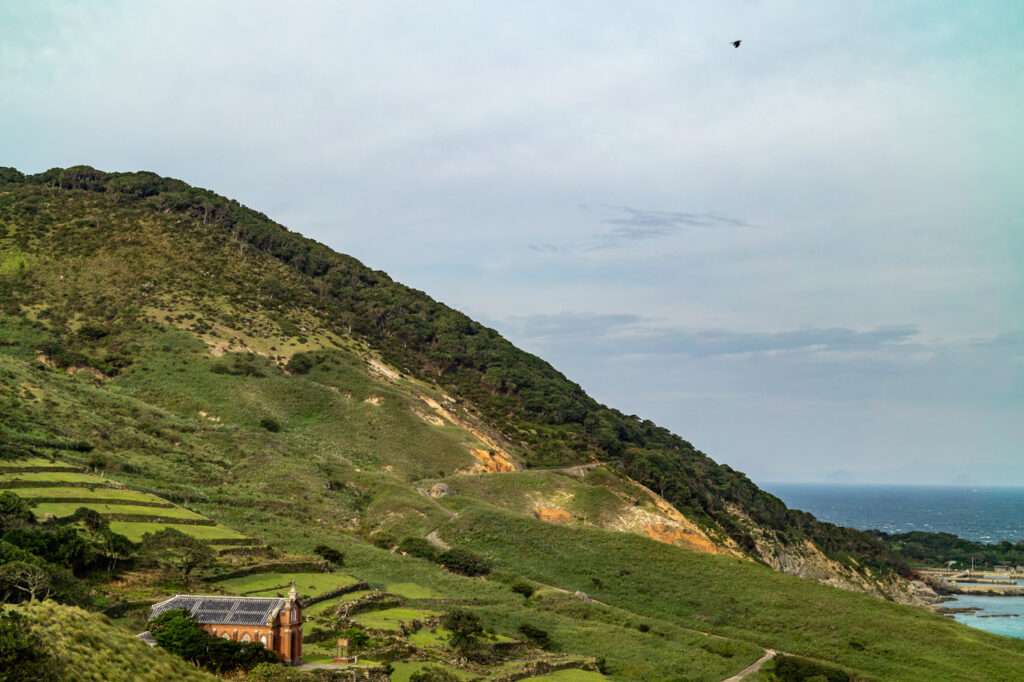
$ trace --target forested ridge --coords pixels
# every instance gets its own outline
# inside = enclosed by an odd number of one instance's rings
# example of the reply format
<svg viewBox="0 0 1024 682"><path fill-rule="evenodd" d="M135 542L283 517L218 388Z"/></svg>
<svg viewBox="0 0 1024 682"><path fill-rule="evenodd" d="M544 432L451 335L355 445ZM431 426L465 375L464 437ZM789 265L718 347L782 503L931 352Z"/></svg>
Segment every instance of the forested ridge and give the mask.
<svg viewBox="0 0 1024 682"><path fill-rule="evenodd" d="M386 361L412 376L434 382L476 409L484 421L503 433L529 467L551 467L597 460L616 463L626 474L654 490L714 532L724 533L749 553L758 548L751 528L728 509L734 505L781 544L798 544L804 536L814 541L827 555L851 565L868 566L908 575L909 569L881 540L864 533L819 522L809 514L788 509L779 499L759 489L744 474L717 463L682 438L647 420L601 405L545 361L515 347L494 330L354 259L284 228L261 213L212 192L151 173L106 173L84 165L26 176L13 168L0 169L0 191L25 193L9 208L31 218L46 192L83 192L114 205L140 207L179 217L202 230L252 246L286 265L295 276L287 282L269 276L257 284L266 306L312 305L341 332L366 340ZM0 297L9 312L31 304L31 288L10 277L0 280ZM115 373L130 360L130 354L110 354L93 360L107 374ZM81 337L51 347L51 357L79 353L67 362L88 361L75 346ZM128 318L137 313L131 306L108 313Z"/></svg>

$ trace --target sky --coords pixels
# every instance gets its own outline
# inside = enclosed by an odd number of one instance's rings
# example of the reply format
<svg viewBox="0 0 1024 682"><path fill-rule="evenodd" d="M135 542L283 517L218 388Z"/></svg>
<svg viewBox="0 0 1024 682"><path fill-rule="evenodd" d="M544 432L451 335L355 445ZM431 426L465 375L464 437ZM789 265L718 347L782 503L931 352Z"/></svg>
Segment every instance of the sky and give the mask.
<svg viewBox="0 0 1024 682"><path fill-rule="evenodd" d="M838 1L320 2L215 1L71 2L0 0L0 163L30 173L83 163L108 171L149 170L216 191L463 311L547 360L605 404L662 424L756 481L1024 485L1024 3L1010 1Z"/></svg>

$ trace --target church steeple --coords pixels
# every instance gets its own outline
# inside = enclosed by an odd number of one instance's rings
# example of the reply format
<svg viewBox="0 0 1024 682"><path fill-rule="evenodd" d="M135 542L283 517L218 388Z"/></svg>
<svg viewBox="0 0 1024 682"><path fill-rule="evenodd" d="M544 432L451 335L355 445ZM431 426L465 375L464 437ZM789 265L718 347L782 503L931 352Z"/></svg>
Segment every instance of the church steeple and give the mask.
<svg viewBox="0 0 1024 682"><path fill-rule="evenodd" d="M298 596L297 590L295 584L294 578L291 582L291 588L288 593L289 600L293 603L297 600Z"/></svg>

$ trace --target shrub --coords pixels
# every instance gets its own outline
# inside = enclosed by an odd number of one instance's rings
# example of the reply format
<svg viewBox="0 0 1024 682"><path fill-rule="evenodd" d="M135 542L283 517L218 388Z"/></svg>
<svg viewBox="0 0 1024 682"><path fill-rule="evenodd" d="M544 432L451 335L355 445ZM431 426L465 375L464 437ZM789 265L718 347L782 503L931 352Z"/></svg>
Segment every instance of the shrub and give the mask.
<svg viewBox="0 0 1024 682"><path fill-rule="evenodd" d="M314 365L314 361L309 354L300 352L293 355L286 365L286 370L293 374L307 374Z"/></svg>
<svg viewBox="0 0 1024 682"><path fill-rule="evenodd" d="M275 433L279 432L281 428L280 424L275 420L269 417L265 417L260 420L260 427L270 432Z"/></svg>
<svg viewBox="0 0 1024 682"><path fill-rule="evenodd" d="M552 645L548 632L529 624L524 623L518 627L518 631L522 635L532 644L542 649L549 649Z"/></svg>
<svg viewBox="0 0 1024 682"><path fill-rule="evenodd" d="M399 542L398 547L399 551L415 557L434 561L437 557L437 550L431 543L424 538L418 537L405 537Z"/></svg>
<svg viewBox="0 0 1024 682"><path fill-rule="evenodd" d="M459 651L464 652L474 646L483 631L483 627L479 617L472 613L460 610L453 610L443 615L441 619L441 625L451 632L450 641L451 645Z"/></svg>
<svg viewBox="0 0 1024 682"><path fill-rule="evenodd" d="M530 584L520 579L511 585L511 590L515 593L522 595L527 599L529 599L535 591L534 587Z"/></svg>
<svg viewBox="0 0 1024 682"><path fill-rule="evenodd" d="M318 545L314 548L314 552L328 562L338 567L343 566L345 555L336 549L323 545Z"/></svg>
<svg viewBox="0 0 1024 682"><path fill-rule="evenodd" d="M106 337L109 333L104 327L91 323L87 323L80 328L77 333L79 337L86 340L95 341Z"/></svg>
<svg viewBox="0 0 1024 682"><path fill-rule="evenodd" d="M371 543L375 546L381 549L389 550L394 547L397 541L394 535L386 531L381 531L371 535Z"/></svg>
<svg viewBox="0 0 1024 682"><path fill-rule="evenodd" d="M450 571L467 576L477 576L489 574L491 568L490 561L468 550L454 548L441 553L437 558L437 562Z"/></svg>

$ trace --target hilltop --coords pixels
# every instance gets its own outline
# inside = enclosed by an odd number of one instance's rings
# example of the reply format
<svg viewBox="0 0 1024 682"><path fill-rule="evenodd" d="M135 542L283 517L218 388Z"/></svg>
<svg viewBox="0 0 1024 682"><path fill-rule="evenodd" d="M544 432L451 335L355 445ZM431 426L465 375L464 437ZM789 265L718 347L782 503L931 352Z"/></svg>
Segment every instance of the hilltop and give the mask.
<svg viewBox="0 0 1024 682"><path fill-rule="evenodd" d="M498 636L515 638L523 623L546 632L560 654L599 660L611 679L725 679L759 658L765 647L811 658L861 679L974 679L979 670L997 678L1024 665L1024 644L972 630L899 602L920 603L906 565L876 537L818 522L757 488L750 480L649 421L600 404L546 362L516 348L497 333L419 292L212 192L149 173L108 173L80 166L27 177L12 169L0 170L0 399L3 405L1 486L35 502L36 516L60 518L85 503L135 541L149 528L172 526L217 547L221 564L257 562L276 553L306 554L323 544L345 552L345 572L423 614L466 607ZM487 561L486 580L439 568L441 550L450 546Z"/></svg>

